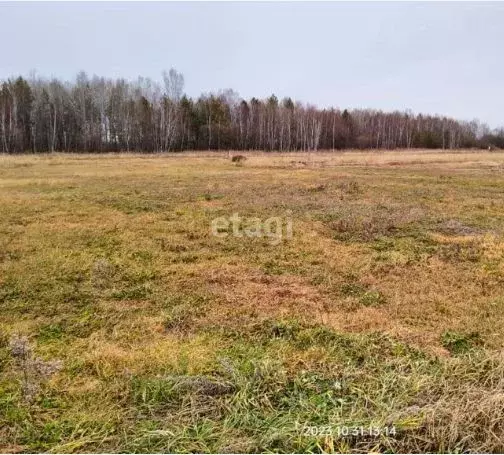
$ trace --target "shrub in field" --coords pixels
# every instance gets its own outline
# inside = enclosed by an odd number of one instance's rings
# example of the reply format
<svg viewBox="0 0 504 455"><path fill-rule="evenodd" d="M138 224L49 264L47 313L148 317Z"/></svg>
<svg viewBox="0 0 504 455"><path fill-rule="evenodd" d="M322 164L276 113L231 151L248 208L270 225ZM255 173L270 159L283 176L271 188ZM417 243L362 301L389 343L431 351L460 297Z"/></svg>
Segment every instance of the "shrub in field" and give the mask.
<svg viewBox="0 0 504 455"><path fill-rule="evenodd" d="M246 160L247 159L245 156L241 155L234 155L231 159L232 162L238 165L239 165L243 164Z"/></svg>
<svg viewBox="0 0 504 455"><path fill-rule="evenodd" d="M44 361L39 358L33 356L33 351L26 337L22 337L14 336L10 341L9 346L11 355L14 359L17 367L22 373L21 383L22 385L22 394L24 399L29 402L33 401L37 395L43 382L49 379L54 374L61 369L61 361Z"/></svg>

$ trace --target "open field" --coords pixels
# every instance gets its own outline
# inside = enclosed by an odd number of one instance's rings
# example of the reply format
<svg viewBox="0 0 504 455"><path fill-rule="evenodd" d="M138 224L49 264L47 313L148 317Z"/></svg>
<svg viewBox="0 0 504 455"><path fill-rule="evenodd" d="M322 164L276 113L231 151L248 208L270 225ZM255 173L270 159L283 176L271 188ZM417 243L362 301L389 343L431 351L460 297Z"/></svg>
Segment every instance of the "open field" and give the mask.
<svg viewBox="0 0 504 455"><path fill-rule="evenodd" d="M0 157L0 452L347 452L504 451L504 154L481 152L349 152L312 154L253 154L237 166L225 154L125 155L61 155ZM246 219L280 217L283 236L257 236L211 235L212 220L237 214ZM339 434L360 426L378 428L380 435ZM285 235L287 223L292 223L292 237Z"/></svg>

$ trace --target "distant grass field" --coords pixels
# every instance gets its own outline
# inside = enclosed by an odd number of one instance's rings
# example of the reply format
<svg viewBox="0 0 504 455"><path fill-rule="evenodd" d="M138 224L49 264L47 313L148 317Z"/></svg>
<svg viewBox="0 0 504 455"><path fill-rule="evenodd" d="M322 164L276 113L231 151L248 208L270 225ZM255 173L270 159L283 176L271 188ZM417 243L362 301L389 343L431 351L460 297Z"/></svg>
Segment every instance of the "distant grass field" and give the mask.
<svg viewBox="0 0 504 455"><path fill-rule="evenodd" d="M349 152L312 154L254 154L235 164L226 154L122 155L69 155L0 157L0 452L462 452L503 452L504 442L504 153ZM292 238L233 236L230 228L220 236L211 235L212 220L236 214L250 220L280 217L283 224L292 223Z"/></svg>

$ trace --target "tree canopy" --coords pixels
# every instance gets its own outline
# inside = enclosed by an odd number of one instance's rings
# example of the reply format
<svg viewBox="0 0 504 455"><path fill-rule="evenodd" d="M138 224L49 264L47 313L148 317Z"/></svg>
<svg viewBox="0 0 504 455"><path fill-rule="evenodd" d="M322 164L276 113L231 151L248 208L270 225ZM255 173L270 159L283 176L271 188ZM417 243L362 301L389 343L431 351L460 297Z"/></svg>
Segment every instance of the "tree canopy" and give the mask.
<svg viewBox="0 0 504 455"><path fill-rule="evenodd" d="M11 153L60 151L75 152L212 150L274 150L285 151L356 148L433 148L504 147L504 129L492 131L485 125L477 121L467 122L436 115L414 114L410 112L385 112L369 109L322 109L294 101L289 96L280 101L274 94L265 99L242 99L232 90L203 94L194 100L184 93L184 78L175 69L162 73L162 85L145 77L132 82L121 79L108 79L80 72L72 83L53 79L17 77L0 82L0 152Z"/></svg>

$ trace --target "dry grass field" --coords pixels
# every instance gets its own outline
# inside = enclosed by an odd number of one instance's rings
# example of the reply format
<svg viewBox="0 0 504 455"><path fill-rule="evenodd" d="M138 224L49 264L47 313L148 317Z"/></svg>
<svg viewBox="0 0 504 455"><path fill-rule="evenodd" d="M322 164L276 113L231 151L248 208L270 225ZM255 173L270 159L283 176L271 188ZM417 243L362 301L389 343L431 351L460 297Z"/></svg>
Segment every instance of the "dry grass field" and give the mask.
<svg viewBox="0 0 504 455"><path fill-rule="evenodd" d="M163 155L61 155L0 157L0 452L433 452L504 452L504 153L405 152L299 154L252 154L242 163L233 163L227 154L194 153ZM236 214L248 220L280 217L283 237L234 235L231 229L212 236L212 220ZM285 235L288 223L292 224L292 236ZM366 434L370 426L380 434Z"/></svg>

